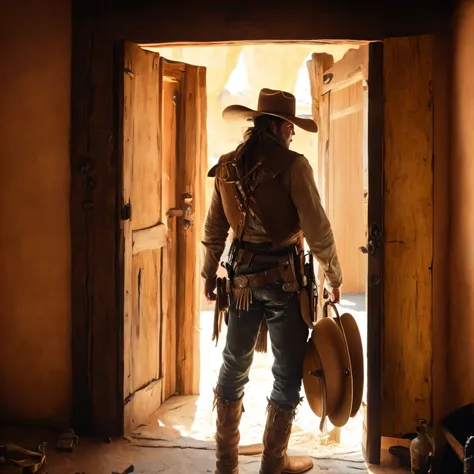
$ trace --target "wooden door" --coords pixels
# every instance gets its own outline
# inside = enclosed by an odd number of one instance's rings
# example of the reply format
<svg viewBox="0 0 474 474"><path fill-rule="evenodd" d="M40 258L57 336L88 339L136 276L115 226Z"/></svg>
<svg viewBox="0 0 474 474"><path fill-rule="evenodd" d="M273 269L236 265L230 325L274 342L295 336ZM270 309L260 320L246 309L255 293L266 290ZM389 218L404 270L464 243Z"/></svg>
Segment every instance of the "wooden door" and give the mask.
<svg viewBox="0 0 474 474"><path fill-rule="evenodd" d="M364 138L367 134L366 123L367 109L366 105L367 87L367 47L362 47L348 51L344 57L325 72L325 79L320 89L322 105L322 121L325 123L328 147L324 156L323 172L321 179L324 183L324 205L332 226L344 275L344 293L359 294L366 292L367 272L367 256L360 250L367 246L367 236L366 201L368 192L366 175L367 171L366 153L364 149Z"/></svg>
<svg viewBox="0 0 474 474"><path fill-rule="evenodd" d="M364 405L364 431L363 446L366 459L375 464L379 462L382 437L398 437L415 430L421 419L430 421L432 412L433 316L432 270L434 229L433 204L434 109L433 104L433 36L423 36L389 39L369 45L368 90L368 214L367 239L368 261L367 296L367 396ZM321 161L317 168L327 169L330 144L329 95L320 92L326 74L331 73L331 65L325 66L324 58L314 55L311 65L320 78L320 82L312 81L313 97L317 96L315 117L320 121ZM323 194L328 202L329 190L323 188Z"/></svg>
<svg viewBox="0 0 474 474"><path fill-rule="evenodd" d="M382 230L383 191L382 186L382 90L381 59L378 55L379 45L373 44L348 51L340 61L334 63L332 56L325 54L313 54L312 60L308 64L313 102L313 115L319 126L319 149L317 170L318 182L323 204L333 227L344 279L343 293L366 293L367 311L367 326L360 328L366 354L366 387L363 398L364 430L363 446L366 460L373 463L378 463L380 456L380 386L381 340L380 327L382 319L381 251L379 237ZM319 274L321 294L323 290L323 275Z"/></svg>
<svg viewBox="0 0 474 474"><path fill-rule="evenodd" d="M123 342L124 360L123 397L124 401L124 429L126 433L140 424L145 423L164 400L179 390L181 394L197 393L199 385L199 306L196 301L199 290L199 280L196 276L199 265L198 252L203 216L200 203L204 198L204 171L206 163L205 128L205 108L200 107L205 100L205 69L183 65L183 74L176 87L170 87L168 81L164 80L164 66L158 54L144 50L137 45L127 42L123 46L123 86L120 92L122 107L121 111L123 167L122 186L122 205L124 302ZM182 359L193 359L186 364L184 374Z"/></svg>
<svg viewBox="0 0 474 474"><path fill-rule="evenodd" d="M176 164L175 173L176 178L175 211L178 218L176 225L177 248L176 257L176 282L171 289L170 298L176 298L176 310L175 322L170 316L167 328L167 341L164 347L163 354L167 361L166 371L171 375L166 382L164 394L165 398L175 393L182 395L198 394L200 375L200 270L201 241L205 214L205 188L207 164L207 125L206 68L162 59L162 70L164 89L164 119L176 123L176 131L171 134L175 143L173 150L169 157L172 162ZM172 101L173 114L166 114L166 109ZM174 212L168 212L168 223L174 219ZM166 130L170 130L170 125L167 121Z"/></svg>

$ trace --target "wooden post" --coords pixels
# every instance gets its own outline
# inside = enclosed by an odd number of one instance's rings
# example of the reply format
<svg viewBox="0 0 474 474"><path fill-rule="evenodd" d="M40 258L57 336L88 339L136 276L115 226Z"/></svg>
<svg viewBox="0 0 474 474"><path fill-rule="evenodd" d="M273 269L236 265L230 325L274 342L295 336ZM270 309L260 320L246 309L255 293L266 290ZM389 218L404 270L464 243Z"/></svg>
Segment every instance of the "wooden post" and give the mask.
<svg viewBox="0 0 474 474"><path fill-rule="evenodd" d="M307 62L307 66L310 78L310 82L312 101L312 112L313 118L318 126L318 154L316 168L316 179L323 206L327 213L326 185L327 179L327 169L326 162L328 150L329 130L329 103L328 96L322 96L323 78L324 73L334 64L334 60L333 56L326 53L314 53L311 60ZM322 310L324 287L324 276L321 268L318 265L319 295L319 306ZM317 311L320 316L322 311Z"/></svg>

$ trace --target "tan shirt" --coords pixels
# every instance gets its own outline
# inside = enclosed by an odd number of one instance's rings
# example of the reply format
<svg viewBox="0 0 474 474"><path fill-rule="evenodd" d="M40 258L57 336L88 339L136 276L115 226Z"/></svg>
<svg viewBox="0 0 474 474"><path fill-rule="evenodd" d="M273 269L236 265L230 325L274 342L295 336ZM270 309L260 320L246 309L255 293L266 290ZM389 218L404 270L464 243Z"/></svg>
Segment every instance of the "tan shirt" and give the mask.
<svg viewBox="0 0 474 474"><path fill-rule="evenodd" d="M322 206L320 196L316 186L311 166L306 158L301 155L287 172L282 173L281 177L282 183L290 194L298 213L302 230L307 243L312 253L320 265L325 275L328 284L333 288L339 288L342 284L342 274L338 258L331 225ZM220 196L218 179L216 179L211 203L205 225L203 243L205 250L205 255L202 276L206 278L215 278L221 256L224 250L230 226L224 212ZM247 228L245 233L252 237L252 228ZM258 241L262 240L262 236L258 234ZM261 232L258 225L254 227Z"/></svg>

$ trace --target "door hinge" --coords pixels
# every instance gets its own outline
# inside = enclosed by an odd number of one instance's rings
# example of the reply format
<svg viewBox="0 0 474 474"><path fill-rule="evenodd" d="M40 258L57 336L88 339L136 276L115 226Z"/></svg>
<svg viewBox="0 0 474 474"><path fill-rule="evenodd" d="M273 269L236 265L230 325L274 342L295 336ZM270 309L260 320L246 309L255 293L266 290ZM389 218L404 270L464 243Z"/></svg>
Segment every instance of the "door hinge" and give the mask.
<svg viewBox="0 0 474 474"><path fill-rule="evenodd" d="M131 218L131 203L129 202L123 206L121 210L121 220L130 220Z"/></svg>

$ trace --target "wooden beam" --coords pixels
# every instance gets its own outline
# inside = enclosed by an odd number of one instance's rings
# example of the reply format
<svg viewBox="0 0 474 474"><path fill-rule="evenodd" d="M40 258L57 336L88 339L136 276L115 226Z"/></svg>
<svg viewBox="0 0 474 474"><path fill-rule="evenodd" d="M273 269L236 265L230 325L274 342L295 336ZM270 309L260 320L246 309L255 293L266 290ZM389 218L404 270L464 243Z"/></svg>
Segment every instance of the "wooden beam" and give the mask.
<svg viewBox="0 0 474 474"><path fill-rule="evenodd" d="M184 0L179 9L171 8L164 11L160 4L126 1L105 3L100 12L100 26L105 35L112 38L127 38L138 43L202 43L246 41L271 41L358 40L375 40L390 36L404 36L431 32L447 21L447 2L436 3L432 0L422 0L415 10L407 0L386 0L383 9L374 10L369 3L355 3L348 0L337 1L297 2L289 9L286 4L263 0L259 2L242 2L236 3L207 1L198 3Z"/></svg>
<svg viewBox="0 0 474 474"><path fill-rule="evenodd" d="M351 45L355 46L366 45L373 41L382 41L377 39L373 40L329 39L297 40L278 40L248 40L226 41L200 42L177 42L155 43L142 43L141 45L144 49L155 50L165 47L179 48L188 47L194 47L211 48L219 46L238 46L242 47L246 46L265 45L314 45L318 46L325 45Z"/></svg>
<svg viewBox="0 0 474 474"><path fill-rule="evenodd" d="M384 249L384 298L383 363L382 436L395 436L414 431L419 419L432 420L432 369L433 355L432 290L433 242L433 101L432 74L433 36L407 38L389 39L384 42L384 187L385 210L383 243ZM372 191L369 186L369 200Z"/></svg>
<svg viewBox="0 0 474 474"><path fill-rule="evenodd" d="M384 248L380 244L376 254L368 256L367 324L367 399L366 416L363 433L363 442L364 456L367 462L374 464L380 464L381 438L381 409L382 385L381 381L382 367L382 332L384 316L383 295ZM369 187L368 210L369 235L371 229L379 229L383 236L384 208L384 186L383 182L384 164L383 143L384 139L383 88L383 44L371 44L369 50L368 147L368 183ZM375 244L381 239L372 238Z"/></svg>
<svg viewBox="0 0 474 474"><path fill-rule="evenodd" d="M143 229L133 232L133 242L132 251L134 255L142 251L147 250L158 250L167 245L166 228L166 224L159 224L147 229Z"/></svg>
<svg viewBox="0 0 474 474"><path fill-rule="evenodd" d="M120 195L117 188L120 167L115 155L116 122L114 112L114 83L116 79L114 68L114 42L103 37L85 17L83 22L77 16L76 6L73 32L71 170L71 231L72 257L71 288L73 327L73 356L74 404L73 413L74 427L78 432L107 436L117 435L122 432L123 399L120 391L122 374L120 359L123 355L121 340L121 319L123 315L119 275L117 271L121 245L119 223Z"/></svg>

